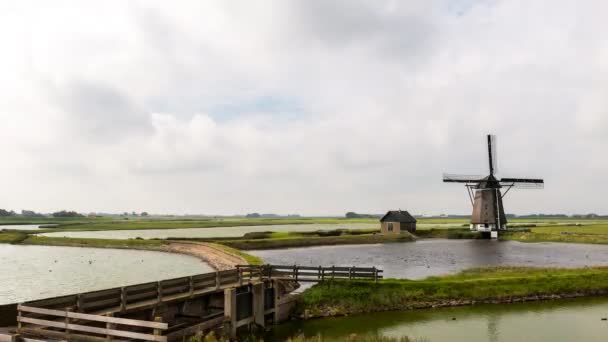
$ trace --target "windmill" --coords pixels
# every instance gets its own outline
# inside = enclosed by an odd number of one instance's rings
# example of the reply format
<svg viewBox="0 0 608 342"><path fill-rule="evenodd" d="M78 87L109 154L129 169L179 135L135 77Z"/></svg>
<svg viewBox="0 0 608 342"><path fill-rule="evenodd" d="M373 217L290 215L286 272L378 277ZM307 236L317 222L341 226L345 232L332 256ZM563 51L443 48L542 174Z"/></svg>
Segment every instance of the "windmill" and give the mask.
<svg viewBox="0 0 608 342"><path fill-rule="evenodd" d="M545 182L541 179L519 178L496 178L497 167L496 137L492 135L487 135L489 175L484 176L444 174L443 182L460 183L464 183L473 208L470 227L471 231L490 232L492 238L496 238L499 230L507 230L507 220L505 215L502 198L513 188L528 189L542 189ZM504 188L506 189L503 194L500 190Z"/></svg>

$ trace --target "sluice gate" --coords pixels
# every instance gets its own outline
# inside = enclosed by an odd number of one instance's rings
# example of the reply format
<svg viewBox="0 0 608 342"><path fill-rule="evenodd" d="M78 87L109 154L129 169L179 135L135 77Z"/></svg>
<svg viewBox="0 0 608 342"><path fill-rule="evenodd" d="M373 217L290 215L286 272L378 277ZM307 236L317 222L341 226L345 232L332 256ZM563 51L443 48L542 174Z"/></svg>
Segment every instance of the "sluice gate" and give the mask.
<svg viewBox="0 0 608 342"><path fill-rule="evenodd" d="M79 341L181 341L190 336L220 328L230 337L236 336L238 330L254 326L264 328L287 319L295 304L295 297L289 294L298 287L300 282L320 282L332 279L361 279L376 281L382 278L382 270L375 268L341 267L310 267L275 265L239 265L234 269L135 285L26 302L17 305L15 335L0 334L0 341L41 341L56 340Z"/></svg>

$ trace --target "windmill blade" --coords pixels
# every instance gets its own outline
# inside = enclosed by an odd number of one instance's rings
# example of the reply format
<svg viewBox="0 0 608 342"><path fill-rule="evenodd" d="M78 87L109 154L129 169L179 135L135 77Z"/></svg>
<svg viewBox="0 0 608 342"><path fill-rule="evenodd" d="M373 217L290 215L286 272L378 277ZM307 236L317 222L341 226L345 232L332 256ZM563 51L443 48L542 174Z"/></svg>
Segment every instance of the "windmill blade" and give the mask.
<svg viewBox="0 0 608 342"><path fill-rule="evenodd" d="M538 179L516 178L502 178L500 181L500 185L506 187L512 187L522 189L544 189L544 179Z"/></svg>
<svg viewBox="0 0 608 342"><path fill-rule="evenodd" d="M489 167L489 171L491 175L498 173L497 156L497 140L495 135L488 135L487 138L488 147Z"/></svg>
<svg viewBox="0 0 608 342"><path fill-rule="evenodd" d="M483 176L477 175L466 175L448 174L444 174L443 177L443 182L465 183L479 183L483 178Z"/></svg>

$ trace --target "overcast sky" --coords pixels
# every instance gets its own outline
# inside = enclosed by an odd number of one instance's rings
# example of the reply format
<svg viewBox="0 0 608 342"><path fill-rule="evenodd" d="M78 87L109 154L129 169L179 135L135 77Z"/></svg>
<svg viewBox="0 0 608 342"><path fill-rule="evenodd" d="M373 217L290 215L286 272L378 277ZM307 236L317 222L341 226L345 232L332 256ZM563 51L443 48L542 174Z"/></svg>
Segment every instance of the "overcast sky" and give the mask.
<svg viewBox="0 0 608 342"><path fill-rule="evenodd" d="M491 132L498 136L498 160L501 176L543 177L545 190L514 190L504 199L507 213L560 212L608 212L606 200L608 165L608 1L518 1L514 0L366 1L121 1L2 1L0 14L0 208L114 212L145 210L152 213L229 214L252 212L296 213L308 215L342 214L347 211L378 213L399 208L418 214L471 213L465 187L442 183L442 172L480 174L487 172L484 135Z"/></svg>

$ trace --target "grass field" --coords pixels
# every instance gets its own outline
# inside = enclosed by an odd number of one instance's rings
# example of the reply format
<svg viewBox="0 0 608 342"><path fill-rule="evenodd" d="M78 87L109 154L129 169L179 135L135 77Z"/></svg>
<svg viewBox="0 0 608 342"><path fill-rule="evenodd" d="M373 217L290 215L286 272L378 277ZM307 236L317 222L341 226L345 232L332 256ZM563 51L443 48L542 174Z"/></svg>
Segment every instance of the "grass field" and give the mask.
<svg viewBox="0 0 608 342"><path fill-rule="evenodd" d="M550 225L530 228L530 232L506 232L501 235L501 239L506 240L513 240L525 242L560 242L583 243L608 244L608 223L602 223L590 224L584 221L581 226L573 225Z"/></svg>
<svg viewBox="0 0 608 342"><path fill-rule="evenodd" d="M146 240L132 239L126 240L104 239L69 238L57 237L30 236L21 243L32 245L63 246L91 247L102 248L158 248L167 242L163 240Z"/></svg>
<svg viewBox="0 0 608 342"><path fill-rule="evenodd" d="M359 235L322 236L302 236L256 239L244 239L222 240L216 242L235 248L245 250L268 249L275 249L295 247L301 247L331 245L364 244L388 243L407 242L414 241L414 237L410 234L391 235L369 234L363 234Z"/></svg>
<svg viewBox="0 0 608 342"><path fill-rule="evenodd" d="M316 285L303 293L298 304L298 311L301 313L305 311L312 316L325 316L380 311L455 305L469 305L478 302L506 302L526 300L545 299L574 296L608 294L608 267L576 269L533 268L511 267L499 267L497 268L480 268L468 270L455 275L439 277L432 277L422 280L401 280L387 279L376 283L360 281L334 281Z"/></svg>

